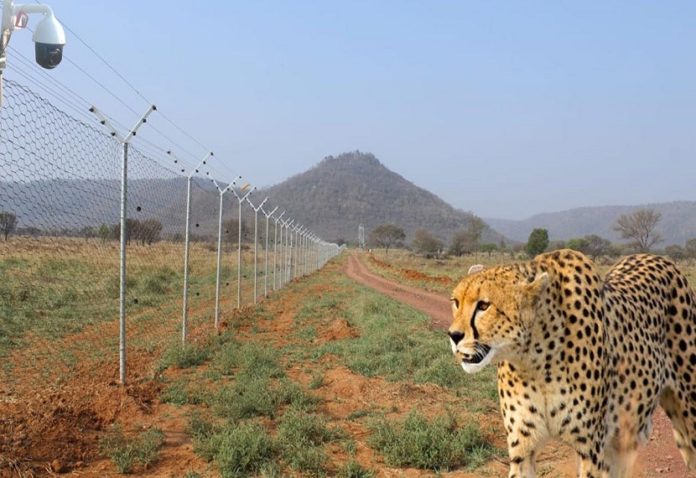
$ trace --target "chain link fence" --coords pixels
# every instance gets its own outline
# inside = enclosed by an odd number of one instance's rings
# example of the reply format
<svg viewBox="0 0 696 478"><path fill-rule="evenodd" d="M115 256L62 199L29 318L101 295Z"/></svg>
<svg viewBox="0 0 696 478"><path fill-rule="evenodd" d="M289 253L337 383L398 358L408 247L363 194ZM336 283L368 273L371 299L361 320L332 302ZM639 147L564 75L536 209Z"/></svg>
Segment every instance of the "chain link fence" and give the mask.
<svg viewBox="0 0 696 478"><path fill-rule="evenodd" d="M241 184L227 185L213 179L203 170L191 176L190 215L187 237L187 172L181 165L167 165L131 144L128 149L127 207L121 235L122 143L95 120L94 125L74 118L19 83L5 79L4 102L0 112L0 364L0 407L37 383L55 387L77 375L108 371L100 380L123 382L146 377L163 351L214 331L235 309L252 304L295 277L315 270L339 251L337 247L286 221L280 214L281 206L272 212L255 194L240 202L245 192ZM125 249L125 284L120 281L122 236ZM184 268L185 246L188 242L188 267ZM259 211L254 229L254 208ZM123 292L123 311L118 300ZM268 215L268 246L265 238Z"/></svg>

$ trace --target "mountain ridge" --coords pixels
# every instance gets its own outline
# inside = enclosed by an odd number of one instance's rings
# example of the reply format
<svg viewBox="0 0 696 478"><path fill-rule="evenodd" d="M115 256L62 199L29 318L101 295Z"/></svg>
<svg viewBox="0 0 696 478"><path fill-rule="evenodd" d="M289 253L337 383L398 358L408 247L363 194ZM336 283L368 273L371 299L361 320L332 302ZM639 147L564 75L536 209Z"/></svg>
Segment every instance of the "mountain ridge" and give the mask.
<svg viewBox="0 0 696 478"><path fill-rule="evenodd" d="M618 217L623 214L630 214L640 209L654 209L663 216L655 229L665 238L660 247L674 244L683 245L686 240L696 237L696 201L684 200L634 205L583 206L560 211L540 213L521 220L486 218L484 220L503 235L517 241L525 242L534 228L547 228L551 240L566 240L590 234L595 234L615 242L621 242L620 235L613 228Z"/></svg>

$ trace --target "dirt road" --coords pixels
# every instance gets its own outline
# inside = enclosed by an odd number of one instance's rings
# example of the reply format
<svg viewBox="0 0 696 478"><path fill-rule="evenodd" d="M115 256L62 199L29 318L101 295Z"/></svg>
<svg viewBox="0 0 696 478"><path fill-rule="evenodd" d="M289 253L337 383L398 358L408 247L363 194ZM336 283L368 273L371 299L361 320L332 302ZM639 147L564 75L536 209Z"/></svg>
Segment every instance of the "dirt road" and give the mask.
<svg viewBox="0 0 696 478"><path fill-rule="evenodd" d="M446 329L451 321L451 309L448 297L397 283L371 273L360 259L360 254L352 253L348 259L346 267L346 274L351 278L378 291L379 292L425 313L431 317L435 327ZM636 476L643 478L661 477L666 478L684 478L696 475L689 473L673 440L671 424L661 408L658 408L654 421L654 429L649 443L639 451L639 456L636 467L638 472ZM559 463L558 469L563 471L562 476L574 476L572 471L567 472L564 470L572 470L574 458L570 457L565 463Z"/></svg>

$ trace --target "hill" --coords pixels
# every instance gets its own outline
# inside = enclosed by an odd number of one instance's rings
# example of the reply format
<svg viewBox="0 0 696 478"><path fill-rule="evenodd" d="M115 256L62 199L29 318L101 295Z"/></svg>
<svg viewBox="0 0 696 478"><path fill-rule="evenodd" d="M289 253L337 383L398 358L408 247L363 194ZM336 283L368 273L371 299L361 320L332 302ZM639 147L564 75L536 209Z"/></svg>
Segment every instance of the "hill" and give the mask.
<svg viewBox="0 0 696 478"><path fill-rule="evenodd" d="M355 152L326 158L309 170L276 185L254 193L255 202L266 195L270 196L270 203L288 211L288 216L309 227L322 237L331 240L342 238L353 242L357 241L358 225L363 223L367 234L379 224L390 222L403 227L409 240L416 229L425 228L446 241L456 231L465 228L473 214L455 209L435 195L421 188L386 168L371 154ZM36 228L58 234L75 233L84 227L97 228L102 224L117 224L119 216L120 182L114 179L53 179L0 183L0 209L17 214L20 228ZM129 181L129 218L144 220L153 217L162 222L166 234L182 234L184 227L186 180L181 177L160 178L136 177ZM191 225L192 234L203 236L215 235L217 231L218 193L208 179L195 178L192 189ZM224 220L236 218L238 202L228 193L225 197ZM499 242L503 237L489 228L483 232L483 242ZM252 217L249 207L245 205L244 212L247 222Z"/></svg>
<svg viewBox="0 0 696 478"><path fill-rule="evenodd" d="M547 228L551 240L565 240L590 234L595 234L613 241L619 241L620 237L613 228L617 218L622 214L629 214L639 209L646 208L654 209L663 215L657 229L663 236L665 240L660 246L674 244L683 245L686 240L696 237L696 202L692 201L673 202L630 206L609 206L576 208L564 211L540 214L520 221L496 219L490 218L485 220L495 229L511 239L519 241L526 241L531 231L535 228Z"/></svg>
<svg viewBox="0 0 696 478"><path fill-rule="evenodd" d="M359 224L363 223L367 234L378 225L384 223L394 223L404 228L409 242L416 228L425 228L446 241L455 232L466 227L472 214L454 208L432 193L419 187L387 168L372 154L356 152L327 157L314 167L260 193L269 195L273 204L279 204L292 213L292 217L314 229L318 234L331 240L340 238L356 242ZM502 238L500 234L487 227L481 241L498 243Z"/></svg>

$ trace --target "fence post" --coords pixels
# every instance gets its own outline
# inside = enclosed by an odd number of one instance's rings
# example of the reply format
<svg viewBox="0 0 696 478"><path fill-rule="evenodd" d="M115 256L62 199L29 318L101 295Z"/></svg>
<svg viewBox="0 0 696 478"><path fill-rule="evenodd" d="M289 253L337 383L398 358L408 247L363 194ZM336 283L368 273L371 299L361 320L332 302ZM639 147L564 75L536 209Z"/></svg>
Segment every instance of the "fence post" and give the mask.
<svg viewBox="0 0 696 478"><path fill-rule="evenodd" d="M281 247L282 245L282 218L285 214L286 211L283 211L278 217L274 219L275 228L274 231L274 247L273 270L274 268L273 275L273 290L277 290L277 282L276 278L277 272L277 263L278 241L278 222L281 222Z"/></svg>
<svg viewBox="0 0 696 478"><path fill-rule="evenodd" d="M247 197L247 201L252 209L254 210L254 304L258 303L257 302L257 261L257 250L258 242L257 233L258 229L257 225L258 219L258 211L262 209L263 205L267 202L268 198L267 196L256 208Z"/></svg>
<svg viewBox="0 0 696 478"><path fill-rule="evenodd" d="M185 231L184 260L184 273L182 319L182 345L186 344L187 330L188 300L189 257L190 237L190 214L191 188L193 175L199 172L199 168L206 163L208 158L213 156L213 152L209 152L204 157L190 173L187 177L187 189L186 208Z"/></svg>
<svg viewBox="0 0 696 478"><path fill-rule="evenodd" d="M120 238L119 261L119 383L125 386L126 380L126 316L127 268L126 264L127 222L127 194L128 172L128 147L130 141L140 127L147 122L148 116L157 108L152 104L125 137L121 136L104 114L92 105L89 110L96 115L102 125L110 129L111 136L115 138L122 144L122 163L120 209Z"/></svg>
<svg viewBox="0 0 696 478"><path fill-rule="evenodd" d="M250 184L247 183L241 187L239 193L247 193L240 197L235 188L230 189L238 201L238 254L237 277L237 309L240 309L241 305L241 268L242 264L241 247L241 240L242 236L241 232L242 226L242 203L256 188L251 188Z"/></svg>
<svg viewBox="0 0 696 478"><path fill-rule="evenodd" d="M268 213L261 207L260 209L266 218L265 238L264 259L265 264L264 267L264 297L268 297L268 254L269 236L268 238L269 230L269 220L271 216L275 213L278 207L276 207Z"/></svg>
<svg viewBox="0 0 696 478"><path fill-rule="evenodd" d="M219 302L220 290L221 268L222 244L222 230L223 208L223 203L224 195L236 182L236 180L242 178L238 176L239 177L226 186L223 190L214 179L213 181L219 193L219 209L218 232L217 257L216 272L216 282L215 305L214 327L216 331L219 329Z"/></svg>

